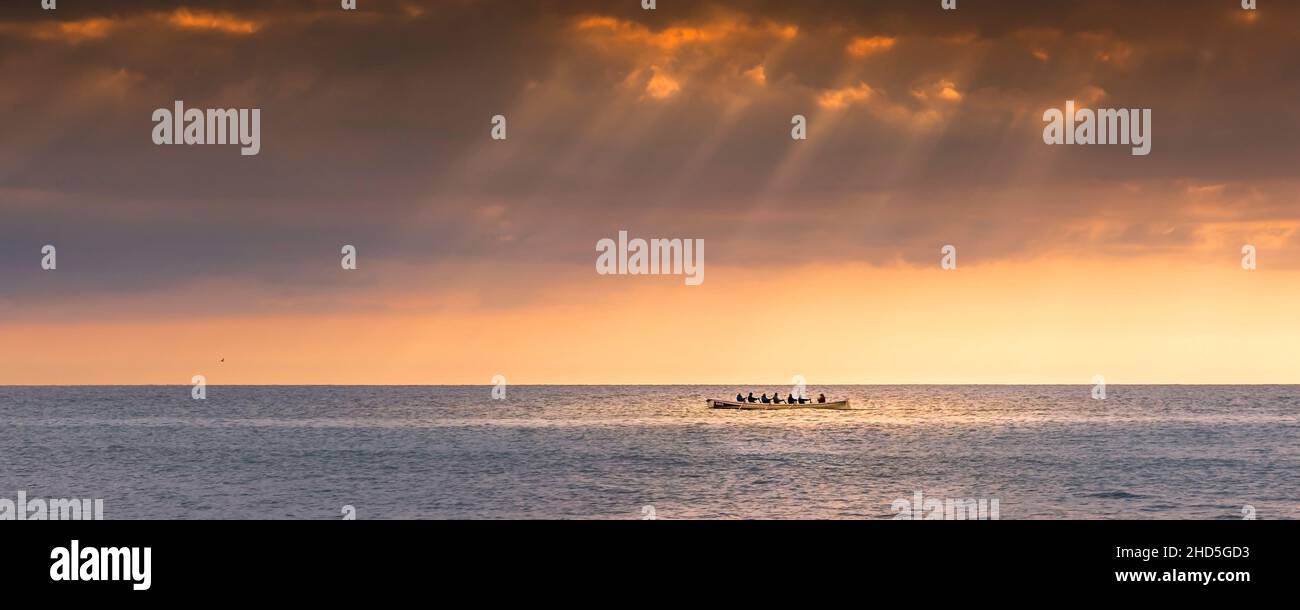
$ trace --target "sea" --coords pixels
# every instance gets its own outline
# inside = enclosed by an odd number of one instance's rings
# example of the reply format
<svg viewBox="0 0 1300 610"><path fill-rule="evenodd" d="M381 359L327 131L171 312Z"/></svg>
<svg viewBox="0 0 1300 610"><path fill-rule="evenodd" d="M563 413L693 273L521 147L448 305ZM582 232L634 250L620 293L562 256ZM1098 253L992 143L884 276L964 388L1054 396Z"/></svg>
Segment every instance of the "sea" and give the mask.
<svg viewBox="0 0 1300 610"><path fill-rule="evenodd" d="M791 390L780 386L509 386L503 399L493 399L492 386L208 386L205 400L193 400L189 386L0 386L0 498L102 498L105 519L894 519L919 500L996 500L998 519L1300 519L1300 386L1107 386L1105 400L1093 399L1091 385L942 385L809 386L809 394L850 400L853 410L742 411L708 409L706 399Z"/></svg>

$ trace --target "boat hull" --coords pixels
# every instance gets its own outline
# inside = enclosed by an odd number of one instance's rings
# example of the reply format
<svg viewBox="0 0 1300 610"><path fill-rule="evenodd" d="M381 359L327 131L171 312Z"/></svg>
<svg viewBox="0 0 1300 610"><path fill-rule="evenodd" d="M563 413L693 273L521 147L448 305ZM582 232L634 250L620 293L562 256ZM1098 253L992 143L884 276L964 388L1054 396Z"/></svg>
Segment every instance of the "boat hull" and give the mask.
<svg viewBox="0 0 1300 610"><path fill-rule="evenodd" d="M710 408L719 409L758 410L783 410L806 409L847 410L851 408L848 400L822 403L811 402L802 404L776 404L752 403L712 399L708 399L707 402Z"/></svg>

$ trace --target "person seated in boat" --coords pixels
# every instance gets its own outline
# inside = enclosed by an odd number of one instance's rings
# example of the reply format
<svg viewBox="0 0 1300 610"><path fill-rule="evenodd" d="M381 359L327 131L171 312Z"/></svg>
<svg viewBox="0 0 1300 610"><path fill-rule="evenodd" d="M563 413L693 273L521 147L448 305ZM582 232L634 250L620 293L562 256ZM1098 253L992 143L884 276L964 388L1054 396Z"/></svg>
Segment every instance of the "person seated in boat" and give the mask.
<svg viewBox="0 0 1300 610"><path fill-rule="evenodd" d="M803 404L811 402L811 399L810 399L805 396L800 396L798 399L799 404Z"/></svg>
<svg viewBox="0 0 1300 610"><path fill-rule="evenodd" d="M774 393L773 398L773 403L776 404L783 404L783 402L781 398L778 393Z"/></svg>
<svg viewBox="0 0 1300 610"><path fill-rule="evenodd" d="M772 402L771 401L766 394L765 392L761 397L761 403L765 404L769 404Z"/></svg>
<svg viewBox="0 0 1300 610"><path fill-rule="evenodd" d="M749 403L754 403L758 402L758 399L753 395L752 391L749 393L746 401Z"/></svg>
<svg viewBox="0 0 1300 610"><path fill-rule="evenodd" d="M736 397L736 402L740 402L742 403L746 401L745 397L741 394L739 392Z"/></svg>
<svg viewBox="0 0 1300 610"><path fill-rule="evenodd" d="M790 404L801 404L801 401L798 401L791 392L788 397L787 399L787 403Z"/></svg>
<svg viewBox="0 0 1300 610"><path fill-rule="evenodd" d="M826 398L824 394L823 392L823 394L819 394L819 396L817 402L820 403L826 403Z"/></svg>

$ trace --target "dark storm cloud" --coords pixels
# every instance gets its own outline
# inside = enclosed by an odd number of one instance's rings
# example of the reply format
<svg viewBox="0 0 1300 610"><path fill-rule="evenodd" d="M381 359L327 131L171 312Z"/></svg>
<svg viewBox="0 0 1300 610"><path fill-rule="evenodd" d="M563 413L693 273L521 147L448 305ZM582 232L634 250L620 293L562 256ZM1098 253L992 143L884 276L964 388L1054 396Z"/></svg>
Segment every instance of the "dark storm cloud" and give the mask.
<svg viewBox="0 0 1300 610"><path fill-rule="evenodd" d="M711 262L745 265L785 264L813 258L882 262L928 260L940 244L963 240L987 258L1029 256L1067 241L1108 247L1146 239L1161 249L1195 245L1210 220L1293 221L1300 92L1300 7L1269 3L1250 21L1229 2L963 2L955 13L923 1L661 1L657 11L641 11L636 1L360 1L361 11L343 12L334 1L63 2L52 15L25 1L0 10L0 234L0 272L10 301L26 298L41 244L55 243L79 254L68 294L160 288L197 276L233 276L313 287L335 262L340 244L357 243L367 261L422 262L556 260L588 265L595 240L626 228L640 234L709 238ZM1153 155L1138 158L1117 147L1047 147L1040 142L1042 110L1091 96L1093 107L1153 108ZM190 107L262 108L261 154L242 158L235 147L154 146L150 139L152 110L180 98ZM742 242L773 234L792 244L832 244L837 247L760 253ZM508 142L488 141L489 117L500 112L510 118ZM810 141L790 142L790 115L810 118ZM858 37L891 41L858 58L845 50ZM1206 185L1223 187L1194 201L1187 193Z"/></svg>

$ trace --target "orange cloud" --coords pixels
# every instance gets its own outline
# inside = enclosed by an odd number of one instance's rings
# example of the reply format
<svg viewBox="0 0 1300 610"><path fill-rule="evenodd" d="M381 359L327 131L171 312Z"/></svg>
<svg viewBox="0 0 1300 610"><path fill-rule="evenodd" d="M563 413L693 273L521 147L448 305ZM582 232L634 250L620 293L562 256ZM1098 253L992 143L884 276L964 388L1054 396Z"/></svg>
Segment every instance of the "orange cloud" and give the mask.
<svg viewBox="0 0 1300 610"><path fill-rule="evenodd" d="M818 98L818 104L823 108L833 110L842 109L853 103L869 100L874 93L873 89L865 83L857 84L859 85L823 91Z"/></svg>
<svg viewBox="0 0 1300 610"><path fill-rule="evenodd" d="M584 31L602 31L612 36L616 42L656 47L661 49L670 50L684 45L713 42L734 31L735 25L721 24L711 27L691 27L675 26L655 33L647 27L629 20L621 20L613 17L599 16L591 16L580 20L577 24L577 29Z"/></svg>
<svg viewBox="0 0 1300 610"><path fill-rule="evenodd" d="M642 99L665 100L681 94L688 82L713 83L718 73L761 86L767 84L766 58L798 35L798 27L770 21L757 22L739 15L723 12L712 18L679 23L657 30L635 21L600 15L580 17L573 22L575 38L596 48L600 54L628 63L628 72L622 83L630 89L641 92ZM727 88L722 95L744 95ZM740 83L729 83L729 88Z"/></svg>
<svg viewBox="0 0 1300 610"><path fill-rule="evenodd" d="M213 30L229 34L237 34L242 35L251 34L260 29L260 24L251 20L237 18L231 15L201 12L195 12L182 8L171 14L168 20L173 26L188 29Z"/></svg>
<svg viewBox="0 0 1300 610"><path fill-rule="evenodd" d="M855 37L846 48L846 52L851 56L860 58L890 50L898 40L892 37L874 36L872 37Z"/></svg>
<svg viewBox="0 0 1300 610"><path fill-rule="evenodd" d="M198 12L182 8L170 13L147 13L128 18L116 18L97 17L71 21L44 23L32 25L0 24L0 32L13 33L38 40L65 42L75 44L87 41L104 39L124 29L136 27L156 28L160 25L184 29L217 31L228 34L245 35L254 33L261 29L262 24L252 19L239 18L229 14Z"/></svg>
<svg viewBox="0 0 1300 610"><path fill-rule="evenodd" d="M610 37L609 41L670 51L688 46L717 44L732 37L761 35L782 40L794 39L798 33L797 26L768 22L753 26L736 19L719 19L698 25L675 25L656 32L634 21L605 16L588 16L578 20L575 27L580 31L604 34Z"/></svg>
<svg viewBox="0 0 1300 610"><path fill-rule="evenodd" d="M653 74L646 86L646 94L655 99L665 99L674 95L680 91L681 87L680 83L676 80L662 72L658 66L651 66Z"/></svg>
<svg viewBox="0 0 1300 610"><path fill-rule="evenodd" d="M938 84L938 98L948 101L961 101L963 97L962 93L956 89L955 84L950 81L942 80Z"/></svg>
<svg viewBox="0 0 1300 610"><path fill-rule="evenodd" d="M111 19L98 17L80 20L52 23L42 23L34 25L25 25L0 23L0 32L46 41L61 41L75 44L89 40L105 39L120 23Z"/></svg>
<svg viewBox="0 0 1300 610"><path fill-rule="evenodd" d="M60 33L67 38L74 40L94 39L106 37L114 24L111 20L104 18L92 18L84 20L62 23L58 24Z"/></svg>

